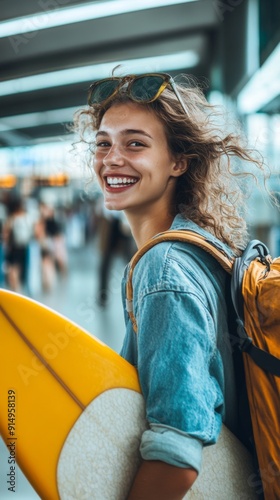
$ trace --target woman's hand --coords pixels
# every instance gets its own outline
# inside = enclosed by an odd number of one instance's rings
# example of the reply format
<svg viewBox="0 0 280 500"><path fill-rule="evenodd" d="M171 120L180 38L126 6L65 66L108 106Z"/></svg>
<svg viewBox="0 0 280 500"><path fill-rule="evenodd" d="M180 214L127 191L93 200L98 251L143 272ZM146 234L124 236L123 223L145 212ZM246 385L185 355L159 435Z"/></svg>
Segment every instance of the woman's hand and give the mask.
<svg viewBox="0 0 280 500"><path fill-rule="evenodd" d="M197 471L191 468L181 468L159 461L143 461L134 480L131 490L126 500L181 500L191 487L198 475Z"/></svg>

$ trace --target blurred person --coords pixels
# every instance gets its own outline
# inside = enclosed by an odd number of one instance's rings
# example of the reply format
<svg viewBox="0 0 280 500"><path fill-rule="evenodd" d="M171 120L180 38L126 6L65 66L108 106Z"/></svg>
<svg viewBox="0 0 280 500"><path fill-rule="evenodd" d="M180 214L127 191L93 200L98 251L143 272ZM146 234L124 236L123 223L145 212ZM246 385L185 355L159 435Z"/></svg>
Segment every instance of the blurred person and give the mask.
<svg viewBox="0 0 280 500"><path fill-rule="evenodd" d="M141 75L109 78L94 83L90 88L89 107L76 115L77 130L83 131L81 140L87 141L90 131L95 145L93 157L90 161L102 190L106 209L125 213L138 248L142 247L150 238L168 229L191 230L205 236L207 240L214 242L230 257L239 256L247 241L247 228L243 215L246 202L243 190L244 178L249 178L246 173L234 169L233 160L246 161L257 169L263 169L262 161L243 145L241 137L236 133L228 133L217 124L215 108L207 103L202 91L192 83L177 85L169 75L163 74ZM133 308L138 327L137 336L126 309L125 291L128 269L124 272L123 299L126 324L126 332L121 355L137 368L142 391L146 405L146 416L149 427L141 436L140 451L143 459L127 499L164 500L182 499L200 473L203 447L216 443L223 423L236 434L238 430L236 392L233 362L229 339L226 294L226 273L211 255L192 245L180 242L164 242L155 246L141 258L134 271L133 284L134 289Z"/></svg>
<svg viewBox="0 0 280 500"><path fill-rule="evenodd" d="M10 289L17 292L23 291L27 284L28 264L28 252L29 244L33 236L33 226L32 221L25 209L23 201L19 195L12 195L12 196L8 203L8 216L3 228L3 237L5 248L5 259L7 270L7 283Z"/></svg>
<svg viewBox="0 0 280 500"><path fill-rule="evenodd" d="M4 286L5 281L4 266L5 260L3 234L4 229L4 225L6 218L6 208L4 204L0 202L0 287Z"/></svg>
<svg viewBox="0 0 280 500"><path fill-rule="evenodd" d="M61 212L58 214L53 213L53 220L57 221L53 233L53 239L54 259L57 271L64 276L67 272L68 264L68 255L63 225L63 217Z"/></svg>
<svg viewBox="0 0 280 500"><path fill-rule="evenodd" d="M67 226L66 230L67 238L67 246L74 249L78 249L84 246L86 242L86 235L87 217L83 210L81 210L80 204L76 203L68 213L67 220Z"/></svg>
<svg viewBox="0 0 280 500"><path fill-rule="evenodd" d="M65 274L67 270L67 252L64 235L60 223L57 219L54 207L48 205L44 203L41 203L40 208L40 217L36 224L35 234L41 248L42 270L42 285L44 290L48 291L52 290L56 283L57 275L57 271Z"/></svg>
<svg viewBox="0 0 280 500"><path fill-rule="evenodd" d="M110 274L112 267L112 262L115 255L121 254L124 259L125 263L128 263L132 256L135 250L135 246L132 243L132 238L130 228L125 218L121 212L115 211L108 211L103 207L99 216L99 226L98 224L100 239L100 253L99 276L99 287L97 297L97 302L101 307L105 307L107 304L109 296L109 284Z"/></svg>

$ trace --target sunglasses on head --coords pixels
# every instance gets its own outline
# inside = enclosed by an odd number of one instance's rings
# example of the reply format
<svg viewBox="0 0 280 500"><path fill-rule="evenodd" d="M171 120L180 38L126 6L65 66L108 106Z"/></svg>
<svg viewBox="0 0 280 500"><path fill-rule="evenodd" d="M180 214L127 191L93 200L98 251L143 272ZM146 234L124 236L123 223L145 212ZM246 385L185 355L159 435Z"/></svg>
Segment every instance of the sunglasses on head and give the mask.
<svg viewBox="0 0 280 500"><path fill-rule="evenodd" d="M163 73L147 73L149 74L135 75L129 75L122 77L112 77L103 79L92 84L89 89L88 102L89 106L101 105L105 106L122 88L133 101L140 103L150 103L156 100L162 93L168 85L172 88L184 111L188 116L188 112L184 103L176 87L174 80L169 74Z"/></svg>

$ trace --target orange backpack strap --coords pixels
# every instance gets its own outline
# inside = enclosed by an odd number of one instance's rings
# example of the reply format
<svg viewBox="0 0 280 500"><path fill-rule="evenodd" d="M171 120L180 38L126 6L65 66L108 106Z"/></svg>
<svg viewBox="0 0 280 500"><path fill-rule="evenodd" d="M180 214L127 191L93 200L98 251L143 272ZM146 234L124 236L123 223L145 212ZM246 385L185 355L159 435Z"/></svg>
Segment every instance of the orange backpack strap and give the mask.
<svg viewBox="0 0 280 500"><path fill-rule="evenodd" d="M126 308L132 323L134 331L137 333L137 325L135 317L133 313L133 290L132 281L134 268L144 254L155 245L165 241L178 241L193 244L201 248L205 251L213 256L228 273L232 274L234 259L230 259L226 253L222 249L217 247L211 242L199 234L189 230L169 230L159 234L149 240L135 253L130 262L127 282L126 287Z"/></svg>

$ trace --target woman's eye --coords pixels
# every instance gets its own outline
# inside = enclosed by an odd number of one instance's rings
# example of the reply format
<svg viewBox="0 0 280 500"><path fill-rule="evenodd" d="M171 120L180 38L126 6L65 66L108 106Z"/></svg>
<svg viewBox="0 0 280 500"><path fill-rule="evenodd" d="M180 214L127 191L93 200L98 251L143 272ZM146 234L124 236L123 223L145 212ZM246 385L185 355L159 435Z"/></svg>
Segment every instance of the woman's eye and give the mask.
<svg viewBox="0 0 280 500"><path fill-rule="evenodd" d="M129 146L138 147L144 147L144 144L138 141L133 141L129 143Z"/></svg>
<svg viewBox="0 0 280 500"><path fill-rule="evenodd" d="M101 141L96 143L96 147L110 147L110 144L106 141Z"/></svg>

